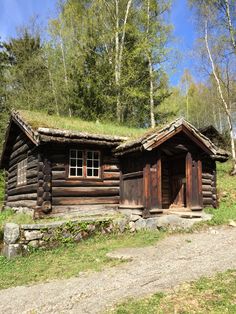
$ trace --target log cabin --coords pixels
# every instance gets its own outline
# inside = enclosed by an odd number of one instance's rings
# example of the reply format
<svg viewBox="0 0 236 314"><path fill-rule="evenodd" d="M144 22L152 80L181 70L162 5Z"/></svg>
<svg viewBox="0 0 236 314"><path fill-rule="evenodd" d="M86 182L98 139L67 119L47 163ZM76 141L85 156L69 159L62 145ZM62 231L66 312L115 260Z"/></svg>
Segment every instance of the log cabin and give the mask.
<svg viewBox="0 0 236 314"><path fill-rule="evenodd" d="M228 153L217 147L188 122L181 118L160 129L153 130L134 140L130 140L121 136L95 134L56 128L45 127L43 119L37 127L28 121L21 112L12 112L6 134L0 165L1 169L5 169L6 179L5 207L16 208L28 208L34 211L35 218L42 217L54 216L70 212L103 208L139 209L144 217L148 217L153 214L161 213L170 208L193 210L201 210L206 206L217 207L216 178L216 161L226 161L229 157Z"/></svg>

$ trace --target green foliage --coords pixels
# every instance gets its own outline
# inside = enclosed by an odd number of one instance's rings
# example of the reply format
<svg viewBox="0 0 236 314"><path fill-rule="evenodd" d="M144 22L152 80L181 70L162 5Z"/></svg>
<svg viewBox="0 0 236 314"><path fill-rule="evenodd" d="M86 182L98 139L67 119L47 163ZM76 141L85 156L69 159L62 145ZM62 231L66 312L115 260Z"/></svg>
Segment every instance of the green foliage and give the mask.
<svg viewBox="0 0 236 314"><path fill-rule="evenodd" d="M0 289L9 288L7 287L14 286L23 285L35 282L42 282L47 280L67 278L74 276L78 276L80 272L91 270L96 271L102 270L106 266L113 266L122 262L107 258L105 254L117 248L130 247L139 247L148 246L154 244L164 236L164 232L152 231L141 231L133 234L129 233L104 235L98 235L85 241L81 242L78 245L72 244L48 251L38 250L34 252L30 255L25 257L19 257L13 260L8 260L4 257L0 255Z"/></svg>
<svg viewBox="0 0 236 314"><path fill-rule="evenodd" d="M181 286L177 291L169 294L158 293L144 299L136 300L131 299L122 304L117 306L117 308L111 313L122 314L136 314L151 313L155 314L174 313L200 313L205 314L212 313L219 314L228 313L232 314L236 312L235 296L236 292L236 271L232 270L224 273L220 273L211 278L202 278L194 283Z"/></svg>
<svg viewBox="0 0 236 314"><path fill-rule="evenodd" d="M219 198L219 208L216 209L210 208L207 211L213 214L213 219L208 224L222 224L227 223L231 220L236 220L236 181L235 177L230 175L230 171L232 168L232 164L230 160L229 162L225 163L217 163L217 187Z"/></svg>

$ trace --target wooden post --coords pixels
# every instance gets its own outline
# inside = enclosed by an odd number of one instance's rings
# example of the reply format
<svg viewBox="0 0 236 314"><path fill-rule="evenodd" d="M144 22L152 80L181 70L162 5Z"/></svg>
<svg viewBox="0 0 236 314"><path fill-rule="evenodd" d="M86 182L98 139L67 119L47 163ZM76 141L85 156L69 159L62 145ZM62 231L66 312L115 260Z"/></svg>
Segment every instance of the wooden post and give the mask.
<svg viewBox="0 0 236 314"><path fill-rule="evenodd" d="M157 188L158 186L157 195L157 205L159 209L162 209L162 163L161 156L160 156L157 162Z"/></svg>
<svg viewBox="0 0 236 314"><path fill-rule="evenodd" d="M202 162L199 158L198 163L198 188L199 194L198 192L199 198L199 204L202 209L203 207L203 201L202 186Z"/></svg>
<svg viewBox="0 0 236 314"><path fill-rule="evenodd" d="M143 170L143 182L144 200L144 204L143 217L145 218L150 217L151 200L150 179L151 174L150 169L150 164L148 163L146 163Z"/></svg>
<svg viewBox="0 0 236 314"><path fill-rule="evenodd" d="M188 152L186 156L186 204L187 208L191 209L192 205L192 156L190 152Z"/></svg>

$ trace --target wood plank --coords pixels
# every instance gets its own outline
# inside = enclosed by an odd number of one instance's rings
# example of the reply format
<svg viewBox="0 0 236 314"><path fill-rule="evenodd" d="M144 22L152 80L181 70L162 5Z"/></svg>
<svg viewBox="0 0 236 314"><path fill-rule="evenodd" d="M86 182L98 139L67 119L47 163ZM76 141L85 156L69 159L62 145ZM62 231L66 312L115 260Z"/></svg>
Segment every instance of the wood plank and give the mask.
<svg viewBox="0 0 236 314"><path fill-rule="evenodd" d="M8 194L9 196L19 194L24 194L33 192L37 191L37 184L31 184L33 185L19 186L17 187L8 191Z"/></svg>
<svg viewBox="0 0 236 314"><path fill-rule="evenodd" d="M150 164L148 163L147 162L143 170L143 186L144 200L144 204L143 217L145 217L145 218L150 216L151 202L151 197L150 180Z"/></svg>
<svg viewBox="0 0 236 314"><path fill-rule="evenodd" d="M103 175L103 179L106 180L115 180L115 179L119 180L120 178L120 172L104 172Z"/></svg>
<svg viewBox="0 0 236 314"><path fill-rule="evenodd" d="M198 198L200 207L203 207L203 197L202 190L203 192L202 185L202 162L199 158L197 163L198 169Z"/></svg>
<svg viewBox="0 0 236 314"><path fill-rule="evenodd" d="M130 178L140 177L143 176L143 171L136 171L138 172L133 172L125 174L122 175L122 179L124 180Z"/></svg>
<svg viewBox="0 0 236 314"><path fill-rule="evenodd" d="M186 204L188 208L191 208L192 204L192 157L190 152L188 152L186 156Z"/></svg>
<svg viewBox="0 0 236 314"><path fill-rule="evenodd" d="M92 187L102 186L106 187L113 186L118 186L119 188L119 181L117 180L96 181L87 179L88 180L52 180L52 187L87 187L85 186Z"/></svg>
<svg viewBox="0 0 236 314"><path fill-rule="evenodd" d="M108 164L104 164L103 167L103 171L108 171L106 172L115 171L119 171L119 169L118 165Z"/></svg>
<svg viewBox="0 0 236 314"><path fill-rule="evenodd" d="M162 209L162 163L161 156L157 161L157 180L158 184L157 197L157 208Z"/></svg>
<svg viewBox="0 0 236 314"><path fill-rule="evenodd" d="M36 207L36 201L32 200L23 200L19 201L7 201L6 204L7 207L23 207L32 208L32 209Z"/></svg>
<svg viewBox="0 0 236 314"><path fill-rule="evenodd" d="M52 188L52 195L53 197L60 196L106 196L119 195L119 187L78 187L80 188L74 187L66 187L68 188L60 187L56 187Z"/></svg>
<svg viewBox="0 0 236 314"><path fill-rule="evenodd" d="M83 197L79 198L61 197L57 197L52 198L52 205L73 205L92 204L90 205L97 204L118 204L119 202L119 196L114 196L110 197Z"/></svg>
<svg viewBox="0 0 236 314"><path fill-rule="evenodd" d="M37 193L32 193L28 194L23 194L11 196L8 196L8 201L14 201L29 200L36 200L37 198Z"/></svg>

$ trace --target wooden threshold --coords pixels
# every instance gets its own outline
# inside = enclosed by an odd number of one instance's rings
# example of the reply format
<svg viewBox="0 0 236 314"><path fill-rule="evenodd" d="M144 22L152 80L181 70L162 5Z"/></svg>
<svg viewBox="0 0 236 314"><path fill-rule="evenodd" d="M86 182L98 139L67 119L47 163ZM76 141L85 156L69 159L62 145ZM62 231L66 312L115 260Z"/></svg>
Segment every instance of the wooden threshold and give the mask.
<svg viewBox="0 0 236 314"><path fill-rule="evenodd" d="M123 209L143 209L144 208L143 205L119 205L118 208Z"/></svg>

